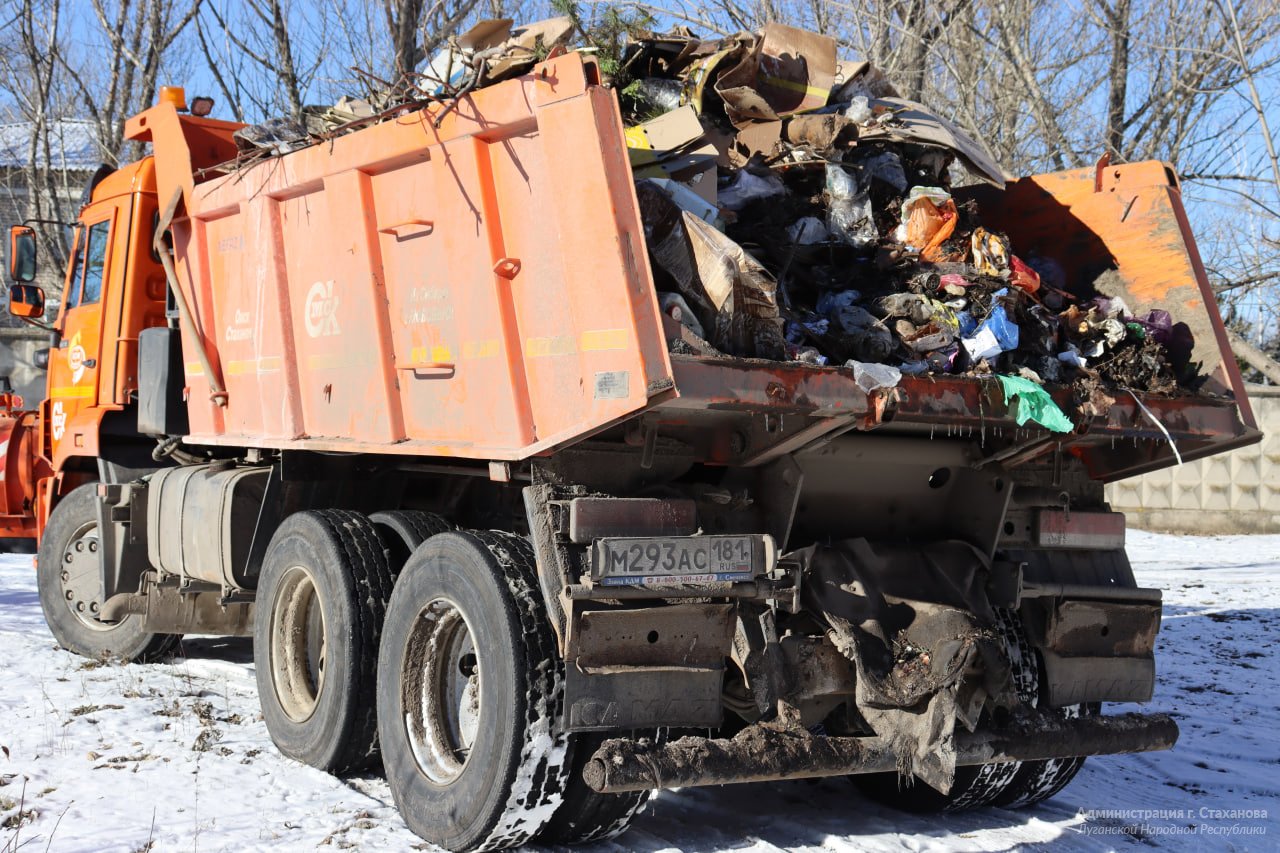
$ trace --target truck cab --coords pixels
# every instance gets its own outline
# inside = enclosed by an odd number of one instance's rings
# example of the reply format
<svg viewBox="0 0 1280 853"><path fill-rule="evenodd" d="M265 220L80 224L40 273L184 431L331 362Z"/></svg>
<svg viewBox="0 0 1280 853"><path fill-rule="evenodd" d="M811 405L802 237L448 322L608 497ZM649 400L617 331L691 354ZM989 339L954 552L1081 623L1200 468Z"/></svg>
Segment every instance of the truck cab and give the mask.
<svg viewBox="0 0 1280 853"><path fill-rule="evenodd" d="M73 247L59 313L54 325L55 346L50 351L47 411L49 455L56 470L91 467L102 450L100 433L104 420L125 412L135 402L138 389L138 335L143 328L165 325L165 274L151 247L157 218L153 158L147 158L109 174L97 184L75 227Z"/></svg>
<svg viewBox="0 0 1280 853"><path fill-rule="evenodd" d="M37 528L41 528L49 508L53 475L61 477L55 491L64 493L85 481L118 479L119 470L143 465L155 443L135 433L138 382L138 342L141 329L165 325L166 284L164 271L151 245L158 219L154 159L149 157L96 177L72 233L72 246L61 299L51 324L46 399L39 403L38 455L47 462L45 474L35 486L45 511L37 514ZM44 293L32 284L18 283L11 295L14 313L43 314ZM25 254L18 246L34 237L28 228L14 227L12 260ZM29 262L26 270L10 269L15 281L34 278L34 262Z"/></svg>

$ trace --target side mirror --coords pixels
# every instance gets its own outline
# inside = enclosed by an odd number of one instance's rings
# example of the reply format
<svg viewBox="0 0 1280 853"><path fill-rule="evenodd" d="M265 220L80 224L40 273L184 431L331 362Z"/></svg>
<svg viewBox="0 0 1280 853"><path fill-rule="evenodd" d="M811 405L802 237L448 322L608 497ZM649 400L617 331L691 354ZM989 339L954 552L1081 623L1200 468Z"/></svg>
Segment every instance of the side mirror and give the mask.
<svg viewBox="0 0 1280 853"><path fill-rule="evenodd" d="M39 319L43 317L45 312L45 294L40 287L29 284L15 284L9 288L9 311L11 315L22 318Z"/></svg>
<svg viewBox="0 0 1280 853"><path fill-rule="evenodd" d="M30 283L36 278L36 242L34 230L28 226L16 225L10 228L9 253L9 274L12 281L20 283Z"/></svg>

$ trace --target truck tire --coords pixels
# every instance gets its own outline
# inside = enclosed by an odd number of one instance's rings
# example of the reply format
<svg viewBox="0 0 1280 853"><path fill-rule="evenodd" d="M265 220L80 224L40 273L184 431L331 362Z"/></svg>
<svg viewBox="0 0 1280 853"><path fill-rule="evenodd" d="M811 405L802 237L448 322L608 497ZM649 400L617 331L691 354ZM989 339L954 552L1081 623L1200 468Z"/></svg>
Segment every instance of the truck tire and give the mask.
<svg viewBox="0 0 1280 853"><path fill-rule="evenodd" d="M1006 788L992 801L992 805L1008 808L1024 808L1040 803L1054 796L1073 780L1087 760L1083 757L1022 762L1018 773ZM1098 713L1098 705L1074 705L1062 709L1064 716L1070 718Z"/></svg>
<svg viewBox="0 0 1280 853"><path fill-rule="evenodd" d="M48 625L59 645L72 652L94 659L110 657L131 661L149 661L163 657L171 651L180 639L180 635L160 634L144 631L142 615L131 615L115 623L101 623L95 615L102 602L96 483L89 483L74 489L55 506L45 529L37 555L37 583L41 605Z"/></svg>
<svg viewBox="0 0 1280 853"><path fill-rule="evenodd" d="M258 612L254 627L254 661L262 711L270 737L283 754L321 770L340 774L367 767L376 755L376 715L371 699L375 693L375 664L383 620L394 579L385 550L371 521L357 513L341 509L298 512L284 520L267 547L258 588Z"/></svg>
<svg viewBox="0 0 1280 853"><path fill-rule="evenodd" d="M583 779L582 770L605 739L618 735L611 733L578 733L569 735L569 776L566 782L562 802L537 838L538 843L570 845L612 839L625 832L633 819L650 798L651 791L632 792L621 794L601 794L590 788Z"/></svg>
<svg viewBox="0 0 1280 853"><path fill-rule="evenodd" d="M384 770L395 801L412 832L451 851L493 850L525 844L543 828L558 806L568 770L565 738L561 731L563 696L556 643L537 587L532 548L524 538L503 532L456 532L438 534L414 551L398 580L388 609L378 661L377 709Z"/></svg>
<svg viewBox="0 0 1280 853"><path fill-rule="evenodd" d="M372 513L368 518L376 527L385 547L389 552L391 565L397 573L403 567L409 556L416 548L433 535L455 529L454 525L438 514L415 510L390 510Z"/></svg>

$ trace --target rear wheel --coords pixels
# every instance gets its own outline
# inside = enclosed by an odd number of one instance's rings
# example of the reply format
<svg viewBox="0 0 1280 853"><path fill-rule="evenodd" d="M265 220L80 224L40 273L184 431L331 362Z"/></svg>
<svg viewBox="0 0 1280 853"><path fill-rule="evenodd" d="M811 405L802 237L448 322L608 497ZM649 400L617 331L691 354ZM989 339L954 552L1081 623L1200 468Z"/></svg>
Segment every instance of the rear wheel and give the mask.
<svg viewBox="0 0 1280 853"><path fill-rule="evenodd" d="M378 661L377 711L384 769L397 806L409 827L424 839L453 851L498 849L524 844L540 831L555 811L567 776L566 741L560 730L562 687L556 645L537 590L532 549L524 538L502 532L454 532L439 534L414 551L399 577L389 606Z"/></svg>
<svg viewBox="0 0 1280 853"><path fill-rule="evenodd" d="M416 548L433 535L455 529L451 523L438 514L415 510L389 510L376 512L370 515L369 519L375 526L389 552L391 566L397 571L405 564L409 556Z"/></svg>
<svg viewBox="0 0 1280 853"><path fill-rule="evenodd" d="M319 769L339 773L364 768L376 753L376 716L370 698L375 692L375 664L382 623L393 580L385 551L370 520L356 513L339 510L297 512L285 520L274 536L265 555L258 590L259 611L254 627L254 659L261 706L268 731L281 753Z"/></svg>
<svg viewBox="0 0 1280 853"><path fill-rule="evenodd" d="M37 582L42 609L50 629L58 643L64 648L90 658L115 657L130 661L154 660L168 654L180 638L176 635L160 634L144 631L142 615L131 615L115 623L103 623L96 618L102 605L100 540L98 526L96 484L90 483L74 489L55 506L43 535L37 558Z"/></svg>
<svg viewBox="0 0 1280 853"><path fill-rule="evenodd" d="M601 794L590 788L583 779L582 772L586 764L605 739L618 735L607 733L579 733L569 735L569 775L565 785L563 800L550 821L538 836L538 842L552 844L575 844L612 839L628 829L632 820L649 799L651 791L632 792L621 794Z"/></svg>

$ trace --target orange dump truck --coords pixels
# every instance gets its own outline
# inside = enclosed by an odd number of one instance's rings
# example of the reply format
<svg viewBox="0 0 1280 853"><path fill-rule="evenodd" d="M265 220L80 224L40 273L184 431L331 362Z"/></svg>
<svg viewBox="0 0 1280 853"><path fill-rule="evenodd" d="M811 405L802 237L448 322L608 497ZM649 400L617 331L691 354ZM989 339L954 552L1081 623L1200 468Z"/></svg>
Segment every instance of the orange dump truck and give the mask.
<svg viewBox="0 0 1280 853"><path fill-rule="evenodd" d="M1018 426L996 383L966 376L907 377L895 388L866 389L849 368L673 354L678 328L659 310L616 99L591 61L571 53L467 97L436 126L437 107L409 112L303 149L232 169L237 124L189 115L173 97L129 120L127 134L154 154L98 178L81 213L49 358L48 397L35 412L8 417L3 515L8 536L39 535L39 595L57 641L79 654L154 659L185 633L252 634L264 718L284 754L337 773L381 763L405 820L417 834L453 850L595 840L621 832L653 788L847 774L870 794L915 810L1038 803L1066 785L1089 755L1170 748L1178 728L1165 714L1104 714L1103 703L1151 699L1161 591L1137 587L1124 553L1124 520L1104 503L1103 483L1249 443L1259 437L1169 168L1154 162L1032 177L980 192L987 221L1068 268L1114 267L1136 312L1162 306L1192 329L1205 386L1198 396L1160 397L1135 390L1065 434ZM21 282L10 292L14 313L42 316L42 294ZM29 282L29 231L13 231L13 275ZM899 785L899 769L928 784Z"/></svg>

